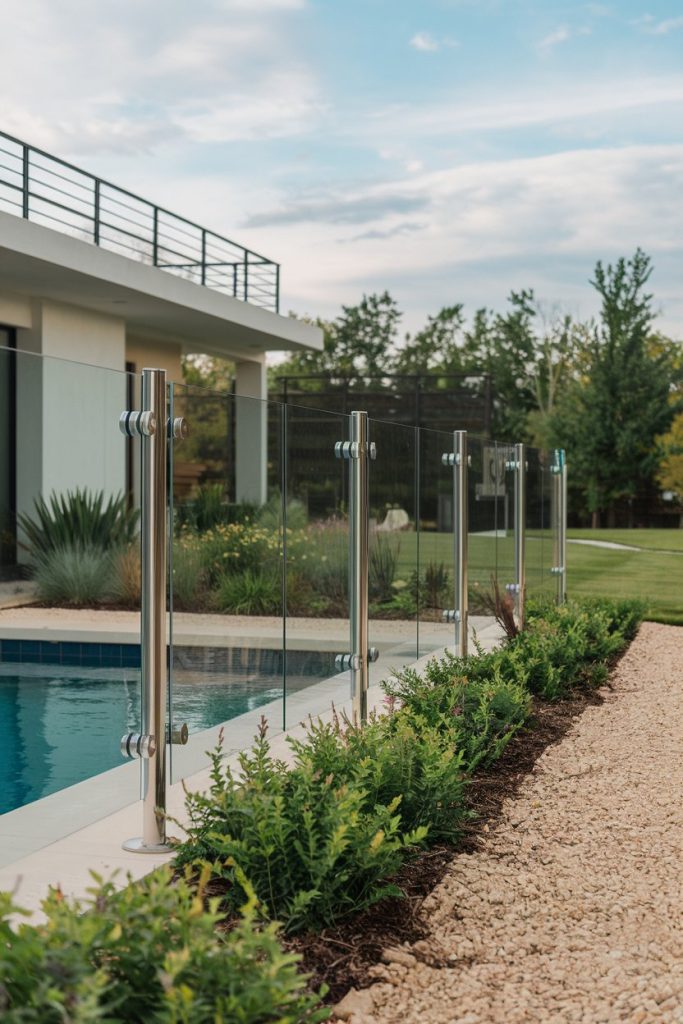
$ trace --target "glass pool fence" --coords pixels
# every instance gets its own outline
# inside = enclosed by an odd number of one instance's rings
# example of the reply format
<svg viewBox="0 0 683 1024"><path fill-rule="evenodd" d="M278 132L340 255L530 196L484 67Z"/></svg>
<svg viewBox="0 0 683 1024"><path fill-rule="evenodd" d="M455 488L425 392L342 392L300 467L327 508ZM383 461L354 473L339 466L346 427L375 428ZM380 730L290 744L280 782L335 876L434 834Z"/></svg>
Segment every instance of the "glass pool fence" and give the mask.
<svg viewBox="0 0 683 1024"><path fill-rule="evenodd" d="M3 427L0 454L0 713L6 739L0 759L0 835L23 836L7 857L30 848L35 827L21 824L33 806L64 835L143 796L142 849L163 845L165 786L204 769L220 735L226 754L247 746L264 716L271 737L336 705L361 720L367 712L368 693L382 678L448 646L464 656L470 635L493 621L496 591L523 619L525 593L555 595L561 602L565 593L566 464L563 453L373 419L361 410L348 416L167 382L160 369L133 374L0 348Z"/></svg>

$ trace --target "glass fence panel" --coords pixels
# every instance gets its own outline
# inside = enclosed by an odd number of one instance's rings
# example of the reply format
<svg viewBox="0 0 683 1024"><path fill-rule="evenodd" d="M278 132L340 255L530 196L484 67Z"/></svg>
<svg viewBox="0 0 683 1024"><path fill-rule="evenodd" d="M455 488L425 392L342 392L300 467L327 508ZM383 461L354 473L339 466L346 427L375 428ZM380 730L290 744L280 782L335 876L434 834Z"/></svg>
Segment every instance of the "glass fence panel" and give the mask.
<svg viewBox="0 0 683 1024"><path fill-rule="evenodd" d="M172 445L171 476L173 538L170 556L171 645L169 718L172 735L177 742L182 725L188 725L188 743L172 742L170 753L172 779L184 778L206 765L206 750L214 748L222 731L225 753L248 745L265 715L271 735L283 728L284 664L284 482L282 406L187 385L171 385L171 414L185 417L189 437Z"/></svg>
<svg viewBox="0 0 683 1024"><path fill-rule="evenodd" d="M469 523L468 552L469 556L468 581L469 612L472 624L476 629L478 617L490 616L492 588L496 573L496 549L498 532L500 483L497 473L498 468L495 443L478 437L468 436L468 446L470 463L468 471L468 503Z"/></svg>
<svg viewBox="0 0 683 1024"><path fill-rule="evenodd" d="M514 458L515 450L513 445L495 441L492 446L492 456L495 461L495 478L494 489L496 497L495 505L496 515L495 527L496 535L496 577L500 593L505 594L507 585L515 582L515 473L509 466Z"/></svg>
<svg viewBox="0 0 683 1024"><path fill-rule="evenodd" d="M552 518L553 500L553 478L552 469L553 451L541 448L538 453L541 482L541 504L539 518L539 529L541 545L541 575L540 590L544 596L554 596L557 589L557 583L552 571L553 567L553 522Z"/></svg>
<svg viewBox="0 0 683 1024"><path fill-rule="evenodd" d="M543 544L544 538L543 529L544 495L543 467L539 450L531 447L526 447L526 523L525 556L526 588L530 596L537 595L542 591L544 579L543 562Z"/></svg>
<svg viewBox="0 0 683 1024"><path fill-rule="evenodd" d="M370 685L412 661L418 656L417 592L419 575L418 545L419 541L419 455L417 429L372 418L369 422L370 441L376 444L376 457L369 465L370 536L369 541L369 584L370 644L378 650L379 658L376 664L370 666Z"/></svg>
<svg viewBox="0 0 683 1024"><path fill-rule="evenodd" d="M138 799L139 764L121 761L120 738L140 725L140 568L137 461L134 447L119 431L118 417L137 400L134 377L124 373L2 347L0 353L0 719L3 735L0 757L0 857L4 864Z"/></svg>
<svg viewBox="0 0 683 1024"><path fill-rule="evenodd" d="M420 429L419 434L419 524L418 545L419 571L414 595L419 623L419 656L451 646L455 643L455 626L444 617L445 612L455 608L454 526L454 467L442 458L453 452L453 432Z"/></svg>
<svg viewBox="0 0 683 1024"><path fill-rule="evenodd" d="M285 426L286 522L285 541L286 563L286 591L285 720L288 727L329 709L332 701L338 706L350 698L349 671L339 673L335 665L335 655L349 653L349 528L348 517L349 461L335 456L335 444L349 439L349 416L286 404L283 408Z"/></svg>

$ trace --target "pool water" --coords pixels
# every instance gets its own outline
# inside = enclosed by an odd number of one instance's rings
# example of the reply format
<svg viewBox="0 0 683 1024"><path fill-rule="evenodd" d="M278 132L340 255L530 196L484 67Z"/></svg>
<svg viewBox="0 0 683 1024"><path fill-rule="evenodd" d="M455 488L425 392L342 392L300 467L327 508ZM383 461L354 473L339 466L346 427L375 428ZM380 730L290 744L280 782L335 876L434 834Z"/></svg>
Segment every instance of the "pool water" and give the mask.
<svg viewBox="0 0 683 1024"><path fill-rule="evenodd" d="M58 666L5 664L0 667L0 815L124 763L119 746L122 734L140 728L140 669L89 669ZM173 723L187 723L191 735L283 698L282 676L247 673L243 676L187 672L174 675L173 692ZM288 694L325 677L326 658L319 671L287 681Z"/></svg>

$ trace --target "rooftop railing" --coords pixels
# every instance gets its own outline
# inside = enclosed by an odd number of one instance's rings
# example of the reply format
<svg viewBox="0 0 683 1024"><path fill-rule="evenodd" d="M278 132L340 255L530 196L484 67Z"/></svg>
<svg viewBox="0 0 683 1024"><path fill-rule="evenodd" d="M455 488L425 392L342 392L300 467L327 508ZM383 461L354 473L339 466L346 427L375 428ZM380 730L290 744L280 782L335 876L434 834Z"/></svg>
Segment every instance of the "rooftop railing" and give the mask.
<svg viewBox="0 0 683 1024"><path fill-rule="evenodd" d="M279 312L279 265L263 256L144 199L0 131L0 209L177 275L189 280L274 312Z"/></svg>

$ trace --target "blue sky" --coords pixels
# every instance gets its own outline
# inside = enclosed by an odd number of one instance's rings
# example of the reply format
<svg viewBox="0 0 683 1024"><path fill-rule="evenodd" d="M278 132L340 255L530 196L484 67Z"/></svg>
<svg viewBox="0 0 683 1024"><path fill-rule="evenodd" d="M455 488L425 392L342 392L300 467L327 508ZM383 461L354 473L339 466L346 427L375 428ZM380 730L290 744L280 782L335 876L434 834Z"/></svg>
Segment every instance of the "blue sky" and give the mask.
<svg viewBox="0 0 683 1024"><path fill-rule="evenodd" d="M404 327L415 330L428 313L453 302L502 308L511 288L533 287L550 318L561 310L588 317L597 309L588 281L595 259L609 260L641 246L654 257L653 286L664 330L683 338L683 137L683 2L568 3L501 0L194 0L97 0L27 0L5 11L0 72L4 128L255 248L283 263L283 304L301 313L332 315L366 291L389 288L405 311Z"/></svg>

